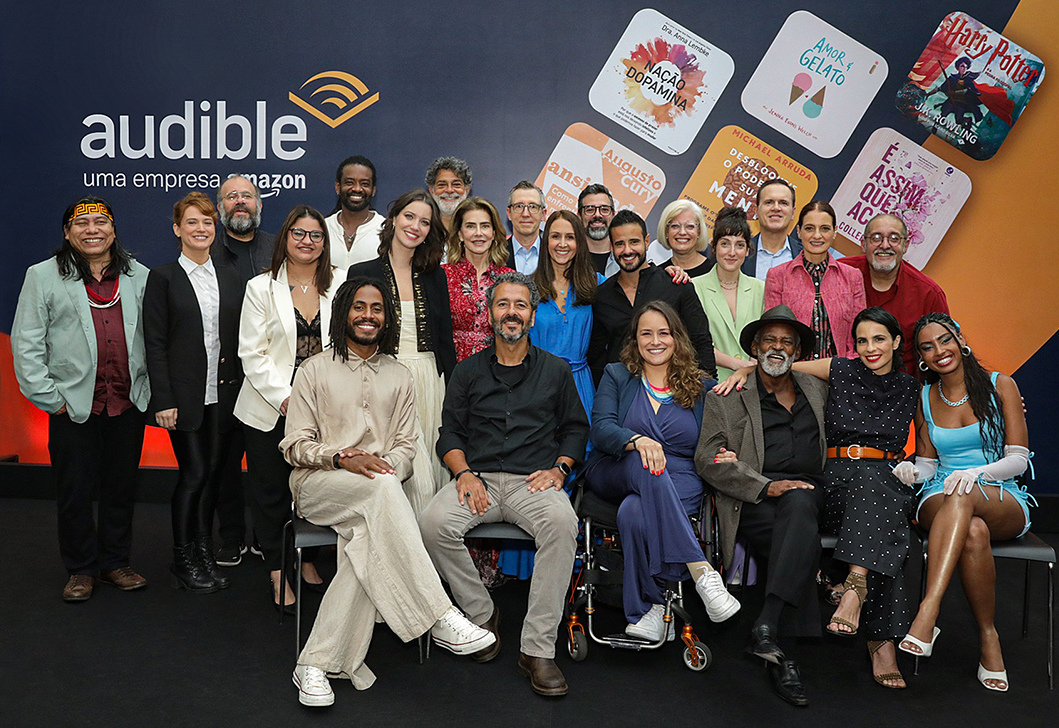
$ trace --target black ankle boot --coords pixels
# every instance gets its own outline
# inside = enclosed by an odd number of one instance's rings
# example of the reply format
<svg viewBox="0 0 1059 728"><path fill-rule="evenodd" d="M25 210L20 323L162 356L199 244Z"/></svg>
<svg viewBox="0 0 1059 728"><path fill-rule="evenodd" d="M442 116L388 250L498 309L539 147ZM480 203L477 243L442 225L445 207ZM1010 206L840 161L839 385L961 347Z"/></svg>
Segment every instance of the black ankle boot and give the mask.
<svg viewBox="0 0 1059 728"><path fill-rule="evenodd" d="M191 593L204 594L216 592L218 587L201 563L195 552L195 546L192 542L174 546L174 562L170 568L172 575L172 587L178 589L185 589Z"/></svg>
<svg viewBox="0 0 1059 728"><path fill-rule="evenodd" d="M218 589L224 589L229 587L231 583L230 578L221 572L215 560L211 535L206 534L199 534L194 541L195 552L205 571L216 585Z"/></svg>

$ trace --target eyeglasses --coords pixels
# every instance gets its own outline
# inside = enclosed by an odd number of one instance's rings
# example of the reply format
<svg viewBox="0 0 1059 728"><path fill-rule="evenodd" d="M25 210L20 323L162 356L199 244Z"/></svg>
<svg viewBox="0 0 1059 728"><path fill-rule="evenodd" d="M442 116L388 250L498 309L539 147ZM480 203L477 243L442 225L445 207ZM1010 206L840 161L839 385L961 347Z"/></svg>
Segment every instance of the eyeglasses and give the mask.
<svg viewBox="0 0 1059 728"><path fill-rule="evenodd" d="M533 214L537 214L543 209L542 205L534 203L516 203L509 205L509 209L510 209L520 214L527 211Z"/></svg>
<svg viewBox="0 0 1059 728"><path fill-rule="evenodd" d="M892 244L897 244L906 239L905 236L895 232L886 235L877 232L875 233L871 233L868 237L871 242L878 244L886 240Z"/></svg>
<svg viewBox="0 0 1059 728"><path fill-rule="evenodd" d="M242 191L244 192L239 192L233 191L223 196L223 199L229 202L234 202L238 200L247 201L256 199L256 195L252 192Z"/></svg>
<svg viewBox="0 0 1059 728"><path fill-rule="evenodd" d="M589 215L595 215L598 211L598 214L606 216L612 213L614 208L610 205L586 205L581 208L583 212Z"/></svg>
<svg viewBox="0 0 1059 728"><path fill-rule="evenodd" d="M694 233L699 230L699 226L697 222L685 223L670 222L667 226L668 231L674 233L685 231Z"/></svg>
<svg viewBox="0 0 1059 728"><path fill-rule="evenodd" d="M291 238L295 241L302 241L308 233L310 241L317 243L323 242L324 238L324 232L317 230L309 231L299 228L291 228L289 231Z"/></svg>

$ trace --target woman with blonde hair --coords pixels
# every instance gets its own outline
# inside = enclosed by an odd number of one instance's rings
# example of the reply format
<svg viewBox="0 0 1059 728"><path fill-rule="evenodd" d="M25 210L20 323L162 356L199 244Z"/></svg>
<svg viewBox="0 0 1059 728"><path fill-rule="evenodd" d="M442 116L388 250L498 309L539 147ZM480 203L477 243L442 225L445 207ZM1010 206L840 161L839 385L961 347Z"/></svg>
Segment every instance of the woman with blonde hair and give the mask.
<svg viewBox="0 0 1059 728"><path fill-rule="evenodd" d="M672 266L681 268L692 279L706 274L715 264L703 254L708 245L704 215L700 206L689 199L680 199L668 204L662 211L657 230L657 241L673 254L670 259L660 264L663 269Z"/></svg>

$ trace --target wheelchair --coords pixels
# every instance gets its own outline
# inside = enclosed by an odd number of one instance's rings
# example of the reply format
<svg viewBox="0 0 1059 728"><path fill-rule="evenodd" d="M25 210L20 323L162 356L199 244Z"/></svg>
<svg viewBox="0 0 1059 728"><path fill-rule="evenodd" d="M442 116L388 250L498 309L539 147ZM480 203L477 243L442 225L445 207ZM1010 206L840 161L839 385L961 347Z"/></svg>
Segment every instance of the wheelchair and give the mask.
<svg viewBox="0 0 1059 728"><path fill-rule="evenodd" d="M658 649L667 642L675 618L681 618L683 625L677 633L684 646L683 659L685 666L694 671L704 671L713 663L712 650L694 633L690 616L683 606L683 585L679 582L664 581L664 623L666 627L660 640L653 642L623 634L602 635L596 632L597 606L602 603L621 608L622 564L617 523L618 506L605 501L586 489L581 480L575 493L574 507L582 523L570 595L566 607L567 646L569 656L575 661L583 661L587 657L590 641L613 648L638 651ZM690 517L693 528L710 563L715 565L720 562L716 517L712 498L707 490L698 512ZM579 616L583 608L584 620Z"/></svg>

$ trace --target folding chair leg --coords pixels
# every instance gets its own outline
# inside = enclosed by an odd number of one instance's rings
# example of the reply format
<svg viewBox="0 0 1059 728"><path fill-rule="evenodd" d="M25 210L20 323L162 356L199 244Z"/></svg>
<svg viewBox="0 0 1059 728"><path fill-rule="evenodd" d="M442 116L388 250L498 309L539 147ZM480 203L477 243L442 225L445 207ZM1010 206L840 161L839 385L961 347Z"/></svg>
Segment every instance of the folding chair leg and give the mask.
<svg viewBox="0 0 1059 728"><path fill-rule="evenodd" d="M1028 635L1029 615L1029 606L1028 602L1030 589L1030 561L1025 561L1024 583L1023 606L1022 637L1024 638Z"/></svg>
<svg viewBox="0 0 1059 728"><path fill-rule="evenodd" d="M1049 684L1049 690L1054 690L1054 665L1053 661L1054 639L1054 562L1047 563L1048 573L1048 588L1047 603L1048 609L1048 638L1047 661Z"/></svg>
<svg viewBox="0 0 1059 728"><path fill-rule="evenodd" d="M920 603L921 603L925 595L927 572L927 565L928 555L925 549L922 556L921 572L920 595ZM913 675L918 676L920 657L921 656L917 655L914 658L914 666Z"/></svg>
<svg viewBox="0 0 1059 728"><path fill-rule="evenodd" d="M295 596L296 596L295 607L296 629L296 649L299 656L301 648L301 617L302 601L301 576L303 561L303 552L302 548L295 548L296 571ZM281 582L288 575L284 571L281 575Z"/></svg>

